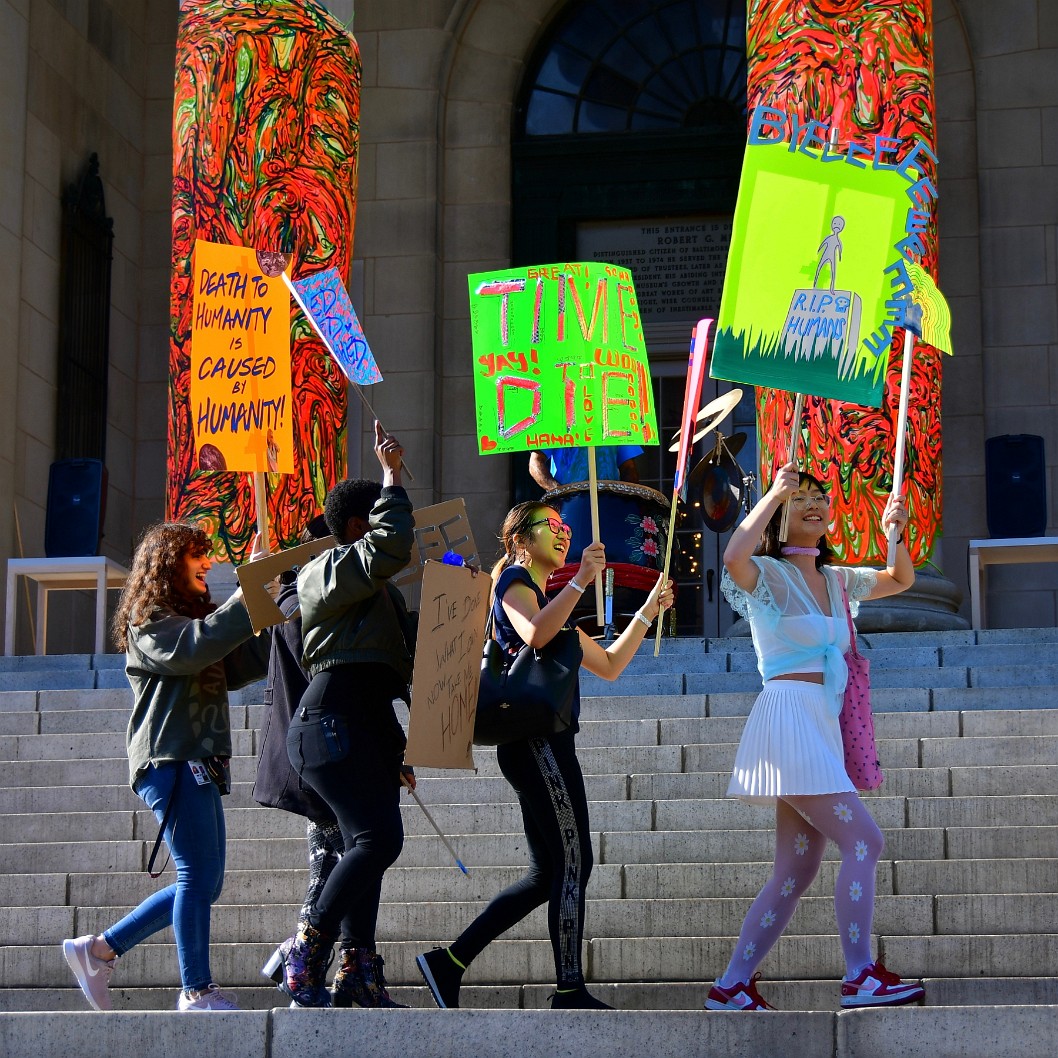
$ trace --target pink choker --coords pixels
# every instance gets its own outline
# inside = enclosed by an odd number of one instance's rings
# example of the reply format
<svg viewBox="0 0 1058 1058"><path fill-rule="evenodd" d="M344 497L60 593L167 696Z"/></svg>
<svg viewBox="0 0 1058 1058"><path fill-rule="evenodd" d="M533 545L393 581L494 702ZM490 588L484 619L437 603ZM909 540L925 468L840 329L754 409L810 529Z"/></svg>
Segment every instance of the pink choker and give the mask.
<svg viewBox="0 0 1058 1058"><path fill-rule="evenodd" d="M805 555L818 557L821 550L817 547L783 546L780 553L784 556L795 555Z"/></svg>

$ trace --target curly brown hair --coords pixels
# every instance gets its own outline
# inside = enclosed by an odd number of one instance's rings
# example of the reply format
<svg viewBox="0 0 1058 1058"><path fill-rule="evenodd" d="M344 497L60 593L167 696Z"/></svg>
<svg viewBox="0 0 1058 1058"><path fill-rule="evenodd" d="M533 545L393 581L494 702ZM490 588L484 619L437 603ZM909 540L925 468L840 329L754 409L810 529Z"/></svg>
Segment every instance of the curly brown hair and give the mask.
<svg viewBox="0 0 1058 1058"><path fill-rule="evenodd" d="M202 618L215 608L207 595L195 598L182 591L184 575L182 563L187 555L198 557L211 552L211 541L202 529L187 523L158 523L145 531L135 552L131 572L124 588L111 625L113 639L119 651L127 651L129 626L143 623L157 610L168 610L187 617Z"/></svg>

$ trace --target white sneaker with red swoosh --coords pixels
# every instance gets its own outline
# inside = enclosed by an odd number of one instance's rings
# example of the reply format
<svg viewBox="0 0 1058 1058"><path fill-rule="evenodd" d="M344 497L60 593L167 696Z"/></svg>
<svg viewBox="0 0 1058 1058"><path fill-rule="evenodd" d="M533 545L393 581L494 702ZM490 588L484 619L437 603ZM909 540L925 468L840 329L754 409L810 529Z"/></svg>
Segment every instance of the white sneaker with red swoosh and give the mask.
<svg viewBox="0 0 1058 1058"><path fill-rule="evenodd" d="M726 988L716 984L711 988L704 1006L708 1010L771 1010L775 1009L761 997L756 987L756 983L762 975L757 972L749 982L740 982Z"/></svg>
<svg viewBox="0 0 1058 1058"><path fill-rule="evenodd" d="M924 998L925 993L921 982L905 982L896 974L889 971L879 961L865 967L853 980L844 979L841 988L841 1005L845 1008L880 1006L896 1006L916 1002Z"/></svg>

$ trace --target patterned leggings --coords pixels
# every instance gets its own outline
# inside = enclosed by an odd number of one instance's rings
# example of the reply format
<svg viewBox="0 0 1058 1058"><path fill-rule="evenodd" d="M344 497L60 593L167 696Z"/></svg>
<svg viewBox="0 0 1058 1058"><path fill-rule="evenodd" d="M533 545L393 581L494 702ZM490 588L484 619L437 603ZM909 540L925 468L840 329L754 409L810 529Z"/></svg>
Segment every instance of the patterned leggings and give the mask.
<svg viewBox="0 0 1058 1058"><path fill-rule="evenodd" d="M584 984L581 956L585 907L585 891L593 864L586 797L582 773L575 754L574 735L568 731L559 735L516 742L498 747L497 756L499 767L518 795L529 852L529 868L524 876L496 896L450 947L452 953L465 967L491 942L545 902L548 906L548 924L558 986L564 989Z"/></svg>
<svg viewBox="0 0 1058 1058"><path fill-rule="evenodd" d="M304 903L299 915L299 922L306 922L328 878L344 852L344 842L337 822L321 823L309 820L307 827L309 877Z"/></svg>
<svg viewBox="0 0 1058 1058"><path fill-rule="evenodd" d="M852 978L871 962L871 932L874 908L876 867L884 845L883 835L857 794L845 793L785 797L776 800L776 844L773 873L749 909L729 965L717 982L725 987L750 980L791 919L800 898L816 876L828 839L835 841L842 857L835 888L835 908L848 978Z"/></svg>

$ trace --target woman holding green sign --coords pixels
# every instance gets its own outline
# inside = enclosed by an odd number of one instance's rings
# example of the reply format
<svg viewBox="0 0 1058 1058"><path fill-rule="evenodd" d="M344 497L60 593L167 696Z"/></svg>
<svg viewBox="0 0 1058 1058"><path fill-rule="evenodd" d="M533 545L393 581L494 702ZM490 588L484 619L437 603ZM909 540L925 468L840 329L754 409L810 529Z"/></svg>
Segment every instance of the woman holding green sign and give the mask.
<svg viewBox="0 0 1058 1058"><path fill-rule="evenodd" d="M776 805L776 841L773 873L748 911L729 965L708 993L706 1009L769 1010L756 988L757 968L777 941L818 870L829 839L836 844L842 856L835 889L835 905L846 969L840 992L842 1007L890 1006L919 1001L925 994L920 983L904 982L871 956L876 867L884 839L846 772L838 718L848 671L844 656L850 645L850 616L861 600L892 596L911 587L915 579L912 561L901 542L892 565L885 570L832 566L825 535L834 514L823 483L790 463L780 470L772 486L731 537L725 551L722 590L735 611L748 620L764 684L743 730L727 794L755 803ZM883 527L902 534L909 517L902 499L890 496L883 515ZM790 512L786 541L780 541L779 522L788 500Z"/></svg>
<svg viewBox="0 0 1058 1058"><path fill-rule="evenodd" d="M417 964L437 1004L443 1008L457 1007L463 972L485 947L539 906L548 903L548 927L554 955L557 986L551 1002L551 1009L610 1009L586 990L581 960L586 888L593 863L584 781L575 749L580 690L574 695L573 724L563 733L506 743L497 747L498 765L518 796L530 857L527 874L496 896L449 948L437 948L417 958ZM597 541L584 549L577 574L550 601L543 592L549 575L564 564L571 542L571 532L554 509L534 501L516 505L505 519L501 537L505 553L493 570L494 590L492 608L496 639L509 653L546 646L568 623L581 594L606 565L604 545ZM658 614L673 604L673 585L660 576L645 602L619 638L606 650L583 633L579 634L584 669L612 681L625 669Z"/></svg>

